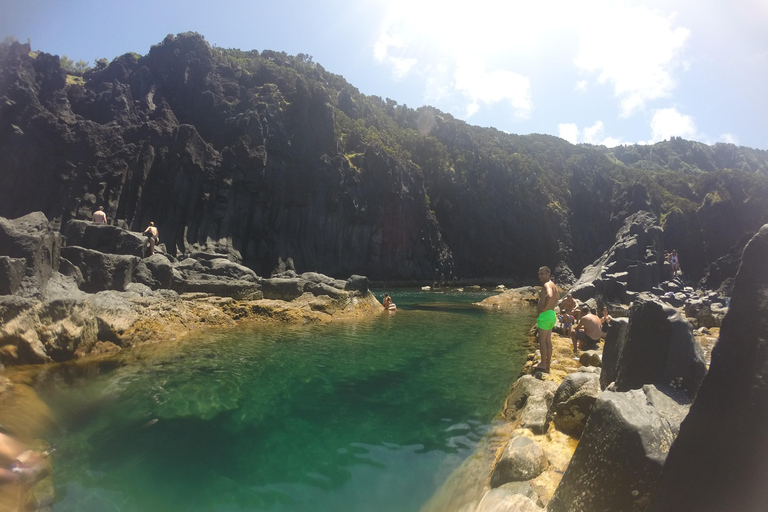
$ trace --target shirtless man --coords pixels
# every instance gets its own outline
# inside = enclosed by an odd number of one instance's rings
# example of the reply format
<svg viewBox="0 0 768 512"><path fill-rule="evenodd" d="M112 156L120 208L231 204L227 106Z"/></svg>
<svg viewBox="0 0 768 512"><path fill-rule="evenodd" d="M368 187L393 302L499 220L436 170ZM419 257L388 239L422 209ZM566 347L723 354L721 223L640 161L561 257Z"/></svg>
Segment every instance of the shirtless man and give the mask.
<svg viewBox="0 0 768 512"><path fill-rule="evenodd" d="M597 315L592 313L587 305L581 306L582 316L578 324L573 328L571 336L573 347L574 355L577 353L578 345L587 346L592 346L597 344L603 335L601 327L601 320Z"/></svg>
<svg viewBox="0 0 768 512"><path fill-rule="evenodd" d="M551 280L551 271L549 267L543 266L538 270L538 277L542 285L537 309L539 313L537 320L538 334L538 339L541 355L541 362L533 369L549 373L550 369L553 348L552 348L551 335L557 319L554 309L558 301L560 296L556 286Z"/></svg>
<svg viewBox="0 0 768 512"><path fill-rule="evenodd" d="M97 211L94 212L92 218L92 222L96 224L105 224L107 223L107 219L103 206L100 206Z"/></svg>
<svg viewBox="0 0 768 512"><path fill-rule="evenodd" d="M577 306L576 302L571 293L568 293L561 303L560 302L560 307L562 312L566 312L572 315L574 310Z"/></svg>
<svg viewBox="0 0 768 512"><path fill-rule="evenodd" d="M144 245L149 244L150 256L154 253L155 246L159 240L159 233L157 227L155 227L154 222L150 222L148 226L143 233L148 238Z"/></svg>

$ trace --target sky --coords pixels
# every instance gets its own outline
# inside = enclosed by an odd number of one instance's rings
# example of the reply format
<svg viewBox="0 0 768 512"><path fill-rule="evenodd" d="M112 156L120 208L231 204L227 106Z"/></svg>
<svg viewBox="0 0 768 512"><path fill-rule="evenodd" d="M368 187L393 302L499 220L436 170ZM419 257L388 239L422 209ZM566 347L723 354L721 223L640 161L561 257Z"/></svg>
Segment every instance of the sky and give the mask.
<svg viewBox="0 0 768 512"><path fill-rule="evenodd" d="M33 49L89 62L105 57L110 60L129 51L144 55L167 35L195 30L215 47L284 51L289 54L306 53L327 70L340 75L363 93L392 99L413 108L428 104L467 122L517 134L541 133L559 136L571 142L607 145L653 143L677 136L706 143L727 142L768 151L768 0L529 0L287 0L219 1L135 0L128 2L80 0L0 0L0 37L12 36L23 42L30 40Z"/></svg>

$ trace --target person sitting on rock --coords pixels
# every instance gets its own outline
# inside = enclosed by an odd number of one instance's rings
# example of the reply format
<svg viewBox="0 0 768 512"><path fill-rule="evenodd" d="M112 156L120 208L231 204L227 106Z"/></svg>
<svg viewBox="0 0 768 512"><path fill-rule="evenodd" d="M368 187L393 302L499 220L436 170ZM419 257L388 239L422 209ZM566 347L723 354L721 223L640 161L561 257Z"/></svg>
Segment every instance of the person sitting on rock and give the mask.
<svg viewBox="0 0 768 512"><path fill-rule="evenodd" d="M596 346L603 335L601 327L601 320L597 315L593 313L587 305L582 305L581 310L582 316L578 323L573 329L571 335L573 346L574 356L577 352L579 347L586 348L592 348Z"/></svg>
<svg viewBox="0 0 768 512"><path fill-rule="evenodd" d="M603 305L601 315L601 329L603 333L607 333L609 325L612 320L612 316L608 314L608 308Z"/></svg>
<svg viewBox="0 0 768 512"><path fill-rule="evenodd" d="M392 301L391 296L387 293L386 293L383 299L383 305L386 311L387 310L395 310L396 306Z"/></svg>
<svg viewBox="0 0 768 512"><path fill-rule="evenodd" d="M560 303L560 307L561 311L565 311L569 314L573 315L573 311L577 309L577 304L571 293L568 293L564 299Z"/></svg>
<svg viewBox="0 0 768 512"><path fill-rule="evenodd" d="M92 222L99 225L107 223L107 218L103 206L99 206L98 210L94 212L92 218Z"/></svg>
<svg viewBox="0 0 768 512"><path fill-rule="evenodd" d="M155 247L159 240L159 233L157 227L155 227L154 222L150 222L148 226L142 234L147 237L144 243L145 249L148 245L149 247L150 256L155 253Z"/></svg>

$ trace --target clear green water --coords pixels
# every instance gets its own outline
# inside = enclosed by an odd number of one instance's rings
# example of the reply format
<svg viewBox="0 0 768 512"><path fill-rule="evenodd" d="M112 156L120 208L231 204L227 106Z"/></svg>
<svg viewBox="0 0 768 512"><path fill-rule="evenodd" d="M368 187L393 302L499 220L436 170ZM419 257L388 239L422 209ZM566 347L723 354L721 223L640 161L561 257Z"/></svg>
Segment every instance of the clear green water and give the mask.
<svg viewBox="0 0 768 512"><path fill-rule="evenodd" d="M415 512L470 453L500 409L509 387L518 376L525 359L524 335L535 317L531 308L491 313L469 305L488 294L395 291L392 295L399 311L370 320L336 325L228 330L187 342L170 352L155 353L110 370L91 371L87 378L63 371L43 380L39 391L55 412L59 425L52 441L58 445L55 467L56 500L53 511L101 512L200 511Z"/></svg>

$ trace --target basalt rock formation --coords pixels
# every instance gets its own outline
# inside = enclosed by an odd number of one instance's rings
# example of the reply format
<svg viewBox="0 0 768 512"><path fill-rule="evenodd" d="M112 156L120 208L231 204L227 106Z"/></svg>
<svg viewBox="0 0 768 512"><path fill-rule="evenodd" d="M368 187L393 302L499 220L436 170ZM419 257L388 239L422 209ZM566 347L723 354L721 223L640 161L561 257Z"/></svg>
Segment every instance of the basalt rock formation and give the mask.
<svg viewBox="0 0 768 512"><path fill-rule="evenodd" d="M713 351L710 369L670 451L650 508L654 512L712 512L726 510L755 512L764 510L768 497L765 479L768 474L768 337L768 266L768 224L751 240L744 251L741 266L735 280L730 309L722 324L719 341Z"/></svg>
<svg viewBox="0 0 768 512"><path fill-rule="evenodd" d="M345 281L316 273L297 274L290 269L265 280L249 268L229 260L226 254L192 252L179 261L172 256L157 253L145 258L135 254L144 252L140 235L114 226L91 224L71 219L64 227L65 238L55 231L42 213L36 212L14 220L0 219L0 264L0 298L0 366L65 361L84 354L113 351L147 340L177 339L194 328L232 326L239 320L264 318L303 322L324 321L382 308L369 291L367 277L356 275Z"/></svg>
<svg viewBox="0 0 768 512"><path fill-rule="evenodd" d="M139 232L152 220L158 225L168 255L175 257L197 251L222 254L264 276L289 257L298 269L334 276L365 275L378 280L438 281L453 278L499 277L531 280L540 265L550 265L559 283L570 283L578 272L608 250L628 217L644 209L662 220L664 249L677 248L686 275L714 290L736 270L727 255L740 250L749 235L768 220L768 152L722 144L711 146L675 139L654 145L608 148L570 144L559 138L541 135L518 136L468 125L430 107L414 110L388 99L364 96L341 77L328 72L305 55L212 48L199 34L169 36L143 56L128 53L85 72L82 77L67 75L58 58L18 43L0 45L0 174L0 216L16 218L38 210L62 226L72 219L88 219L96 207L103 205L111 223ZM2 261L0 266L18 274L18 262Z"/></svg>

